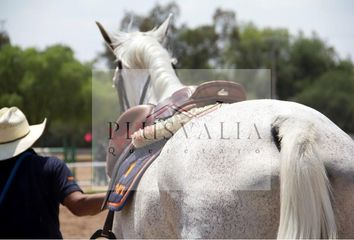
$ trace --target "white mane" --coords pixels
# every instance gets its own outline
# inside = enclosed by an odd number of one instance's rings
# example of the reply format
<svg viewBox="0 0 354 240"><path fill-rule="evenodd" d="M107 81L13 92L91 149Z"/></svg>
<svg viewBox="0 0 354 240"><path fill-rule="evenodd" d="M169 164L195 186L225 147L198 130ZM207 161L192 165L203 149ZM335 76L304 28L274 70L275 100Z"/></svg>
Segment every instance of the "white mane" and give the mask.
<svg viewBox="0 0 354 240"><path fill-rule="evenodd" d="M152 95L154 95L155 100L158 101L163 99L169 96L178 89L183 87L176 75L171 63L171 57L166 49L164 49L158 40L156 33L157 29L154 29L148 32L118 33L112 36L112 45L114 48L114 52L116 56L122 63L124 69L147 69L151 77ZM139 78L140 82L135 84L135 89L142 89L143 82ZM133 80L131 81L126 81L126 84L131 84Z"/></svg>

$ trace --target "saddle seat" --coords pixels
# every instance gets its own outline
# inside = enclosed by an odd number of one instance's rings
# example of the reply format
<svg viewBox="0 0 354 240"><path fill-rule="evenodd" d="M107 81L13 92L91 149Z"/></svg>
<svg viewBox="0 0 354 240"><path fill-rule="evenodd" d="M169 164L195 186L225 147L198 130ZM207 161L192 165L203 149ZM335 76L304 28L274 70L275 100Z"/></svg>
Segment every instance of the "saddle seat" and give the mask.
<svg viewBox="0 0 354 240"><path fill-rule="evenodd" d="M189 86L181 89L172 94L169 98L167 98L156 105L156 107L153 113L154 117L158 119L164 119L171 116L177 112L186 111L194 107L201 107L218 102L223 103L231 103L246 100L246 96L244 88L239 84L231 81L219 80L215 80L200 84L199 86Z"/></svg>

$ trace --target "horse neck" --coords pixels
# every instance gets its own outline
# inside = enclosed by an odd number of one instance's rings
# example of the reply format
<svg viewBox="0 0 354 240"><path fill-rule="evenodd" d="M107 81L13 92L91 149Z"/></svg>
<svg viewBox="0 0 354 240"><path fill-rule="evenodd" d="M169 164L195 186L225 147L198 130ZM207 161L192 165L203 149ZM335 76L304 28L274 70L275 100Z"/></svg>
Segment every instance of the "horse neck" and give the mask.
<svg viewBox="0 0 354 240"><path fill-rule="evenodd" d="M148 65L150 76L151 76L152 94L157 102L158 102L172 95L176 91L184 87L184 86L179 80L171 64L171 60L168 52L164 49L161 50L161 45L160 49L156 49L154 52L152 48L151 51L153 54L149 57Z"/></svg>

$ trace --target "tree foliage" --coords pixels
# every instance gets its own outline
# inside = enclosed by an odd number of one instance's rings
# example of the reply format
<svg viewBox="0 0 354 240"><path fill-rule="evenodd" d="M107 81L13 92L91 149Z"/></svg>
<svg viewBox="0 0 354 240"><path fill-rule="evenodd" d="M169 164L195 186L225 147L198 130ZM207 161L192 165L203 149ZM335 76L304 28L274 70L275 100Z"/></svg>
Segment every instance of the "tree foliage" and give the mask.
<svg viewBox="0 0 354 240"><path fill-rule="evenodd" d="M188 69L213 68L260 69L271 69L273 80L276 80L276 92L279 99L300 102L316 109L326 115L345 131L354 132L354 68L351 59L340 59L335 49L315 34L307 36L301 33L295 35L283 28L260 28L249 22L239 22L235 12L223 9L216 9L209 24L191 27L183 23L176 25L181 10L174 2L163 5L158 4L146 14L126 13L121 22L120 31L146 31L161 23L172 12L174 16L170 29L166 46L178 60L178 67ZM34 48L23 49L17 46L13 46L6 32L0 32L0 106L18 106L25 112L31 124L38 123L45 117L49 119L46 134L41 140L42 146L59 146L65 144L84 145L83 135L91 129L91 73L92 63L82 63L75 58L74 53L68 46L54 45L42 50ZM114 57L110 50L106 49L99 57L105 59L110 68L115 68Z"/></svg>
<svg viewBox="0 0 354 240"><path fill-rule="evenodd" d="M63 144L65 140L67 144L74 144L83 145L83 136L85 132L90 131L91 107L91 68L90 64L83 64L74 58L74 53L69 47L58 45L51 46L42 51L34 48L23 49L8 44L0 48L0 106L17 106L23 110L31 124L40 123L46 116L49 120L45 137L40 140L45 146Z"/></svg>
<svg viewBox="0 0 354 240"><path fill-rule="evenodd" d="M183 23L179 27L173 22L170 41L174 41L169 47L178 59L178 67L186 69L215 68L260 69L272 69L272 79L276 84L276 97L283 100L291 100L306 104L318 110L326 115L346 131L354 132L352 125L354 118L354 81L353 64L351 60L340 59L334 48L330 46L315 33L307 37L301 32L296 35L290 34L288 30L283 28L260 28L249 22L240 23L236 17L236 13L232 11L218 8L212 17L211 24L199 26L192 28ZM138 15L133 12L126 13L121 24L122 29L126 30L134 15L133 29L143 31L149 30L157 24L161 23L169 13L174 11L178 13L173 19L178 19L180 10L175 3L170 3L164 6L158 5L145 15Z"/></svg>

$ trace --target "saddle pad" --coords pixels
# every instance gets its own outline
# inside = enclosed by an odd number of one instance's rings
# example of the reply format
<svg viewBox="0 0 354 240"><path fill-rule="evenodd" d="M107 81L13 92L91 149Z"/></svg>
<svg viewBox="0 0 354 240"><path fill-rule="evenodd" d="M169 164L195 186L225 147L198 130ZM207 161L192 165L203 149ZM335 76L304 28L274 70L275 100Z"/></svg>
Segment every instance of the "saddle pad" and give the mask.
<svg viewBox="0 0 354 240"><path fill-rule="evenodd" d="M156 158L160 153L167 140L161 140L143 148L135 149L122 163L119 167L118 173L114 179L110 179L115 183L109 185L114 187L114 189L110 189L107 204L108 210L116 211L120 211L124 206L128 198L132 192L136 190L138 184L145 171Z"/></svg>

